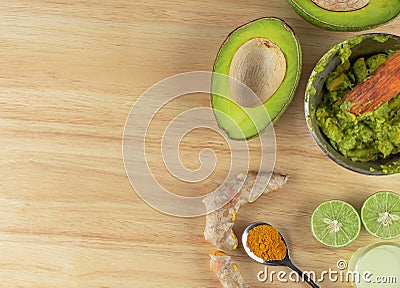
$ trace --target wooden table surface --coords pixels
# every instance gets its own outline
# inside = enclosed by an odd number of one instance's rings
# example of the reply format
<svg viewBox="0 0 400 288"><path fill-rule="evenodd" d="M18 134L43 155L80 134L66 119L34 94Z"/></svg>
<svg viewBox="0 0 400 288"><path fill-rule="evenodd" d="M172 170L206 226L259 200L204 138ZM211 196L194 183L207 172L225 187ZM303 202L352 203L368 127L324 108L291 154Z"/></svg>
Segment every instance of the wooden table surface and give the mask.
<svg viewBox="0 0 400 288"><path fill-rule="evenodd" d="M277 226L285 235L291 248L293 260L300 267L318 272L336 268L336 262L341 259L348 260L357 248L379 241L363 231L357 241L344 249L332 249L321 246L312 236L309 227L311 211L322 201L335 198L350 202L359 209L364 199L373 192L384 189L399 191L400 176L368 177L345 170L327 158L314 143L307 129L303 114L303 96L306 82L314 64L330 46L356 33L337 33L321 30L304 21L282 0L159 1L115 0L68 1L4 0L0 9L1 83L0 106L0 287L221 287L208 265L208 252L215 249L203 239L204 218L181 218L164 215L146 205L133 190L125 173L121 145L125 121L135 101L147 88L166 77L188 71L210 71L221 43L234 28L259 17L276 16L286 20L294 29L302 44L304 65L301 83L293 103L275 126L277 145L276 171L291 175L284 189L262 197L255 203L240 210L234 230L239 234L248 223L257 220L266 220ZM165 122L187 107L208 106L207 96L198 100L186 96L165 106L150 127L154 136L148 140L149 161L157 180L174 189L175 194L194 196L216 186L227 174L226 165L222 164L207 184L188 189L187 183L173 182L162 163L158 144ZM226 153L220 135L195 130L183 141L181 151L184 164L194 168L198 165L198 153L204 145L215 149L217 155ZM308 287L304 284L260 283L256 275L263 267L249 259L240 246L232 255L247 282L253 287ZM373 31L400 33L400 18ZM347 284L325 281L321 287L351 287ZM254 141L249 144L255 151L258 145Z"/></svg>

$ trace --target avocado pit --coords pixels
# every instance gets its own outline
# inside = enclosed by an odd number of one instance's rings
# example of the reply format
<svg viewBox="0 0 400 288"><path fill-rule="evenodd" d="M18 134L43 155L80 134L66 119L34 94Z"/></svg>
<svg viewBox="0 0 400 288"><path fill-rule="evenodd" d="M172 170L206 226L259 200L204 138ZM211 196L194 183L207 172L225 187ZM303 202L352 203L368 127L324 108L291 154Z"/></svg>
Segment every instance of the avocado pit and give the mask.
<svg viewBox="0 0 400 288"><path fill-rule="evenodd" d="M229 70L229 75L232 79L229 84L232 98L240 105L244 107L256 107L267 101L276 91L282 83L286 73L286 60L285 56L278 46L267 39L263 38L254 38L243 44L236 52L233 57Z"/></svg>
<svg viewBox="0 0 400 288"><path fill-rule="evenodd" d="M326 10L337 12L345 12L357 10L362 8L368 5L370 1L371 0L310 0L320 7Z"/></svg>

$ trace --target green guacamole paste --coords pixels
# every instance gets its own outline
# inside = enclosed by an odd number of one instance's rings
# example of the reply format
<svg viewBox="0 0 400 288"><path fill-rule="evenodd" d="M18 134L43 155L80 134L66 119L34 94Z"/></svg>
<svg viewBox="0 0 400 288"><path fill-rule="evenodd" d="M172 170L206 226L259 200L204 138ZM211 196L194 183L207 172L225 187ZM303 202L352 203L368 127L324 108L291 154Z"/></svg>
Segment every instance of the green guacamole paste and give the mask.
<svg viewBox="0 0 400 288"><path fill-rule="evenodd" d="M354 63L350 63L348 59L342 59L342 63L333 71L329 73L325 83L323 95L321 102L316 111L316 115L317 121L324 134L328 137L332 146L346 157L354 161L364 162L387 158L400 152L400 113L398 113L400 105L400 93L382 106L374 111L363 114L357 117L349 112L348 113L350 102L346 102L342 103L342 99L359 83L363 81L383 63L387 60L390 55L382 54L377 54L367 58L358 58ZM381 167L385 173L392 173L389 168L391 167ZM400 167L392 167L392 170Z"/></svg>

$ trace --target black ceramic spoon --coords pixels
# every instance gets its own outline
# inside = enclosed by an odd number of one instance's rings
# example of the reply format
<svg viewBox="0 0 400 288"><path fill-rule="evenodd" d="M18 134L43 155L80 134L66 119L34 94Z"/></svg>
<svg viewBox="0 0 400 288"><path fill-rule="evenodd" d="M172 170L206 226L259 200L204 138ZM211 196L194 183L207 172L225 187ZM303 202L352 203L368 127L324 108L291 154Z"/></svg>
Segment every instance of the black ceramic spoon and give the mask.
<svg viewBox="0 0 400 288"><path fill-rule="evenodd" d="M269 224L264 222L254 222L247 227L243 233L242 238L242 243L245 250L248 255L254 260L262 264L272 266L285 266L289 268L295 272L300 276L300 279L303 279L313 287L316 288L320 288L310 277L294 265L290 259L288 247L286 242L282 234L278 231L286 247L286 257L282 260L267 261L255 255L250 249L247 244L247 238L250 230L257 226L264 225L273 226Z"/></svg>

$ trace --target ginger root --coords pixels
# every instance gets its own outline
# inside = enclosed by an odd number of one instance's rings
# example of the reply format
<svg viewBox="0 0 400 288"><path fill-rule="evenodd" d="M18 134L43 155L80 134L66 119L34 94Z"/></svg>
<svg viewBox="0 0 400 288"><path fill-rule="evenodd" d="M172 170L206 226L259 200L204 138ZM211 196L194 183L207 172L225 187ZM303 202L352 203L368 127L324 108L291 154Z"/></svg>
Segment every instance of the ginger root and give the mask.
<svg viewBox="0 0 400 288"><path fill-rule="evenodd" d="M212 244L222 250L233 250L237 248L238 244L238 240L232 229L236 219L236 215L241 205L254 202L262 195L278 189L282 187L286 183L288 176L273 173L261 172L250 172L246 174L244 173L239 174L234 180L227 182L219 188L216 192L209 195L203 201L207 208L207 211L212 211L206 215L206 224L204 232L205 239ZM239 192L238 191L242 182L243 184ZM226 203L229 198L233 198L227 203ZM221 207L221 202L226 204ZM220 208L215 210L215 206Z"/></svg>
<svg viewBox="0 0 400 288"><path fill-rule="evenodd" d="M220 251L216 251L209 253L210 257L210 267L217 276L222 285L223 288L248 288L243 279L240 273L236 264L231 261L231 257Z"/></svg>

